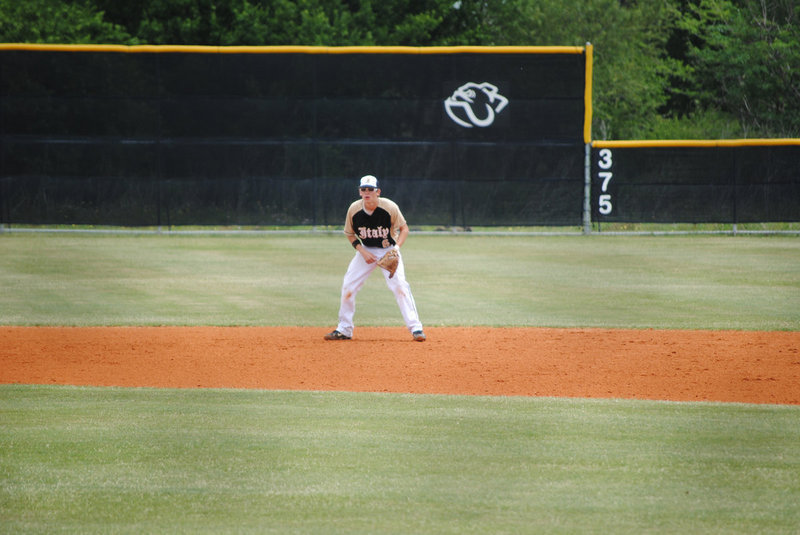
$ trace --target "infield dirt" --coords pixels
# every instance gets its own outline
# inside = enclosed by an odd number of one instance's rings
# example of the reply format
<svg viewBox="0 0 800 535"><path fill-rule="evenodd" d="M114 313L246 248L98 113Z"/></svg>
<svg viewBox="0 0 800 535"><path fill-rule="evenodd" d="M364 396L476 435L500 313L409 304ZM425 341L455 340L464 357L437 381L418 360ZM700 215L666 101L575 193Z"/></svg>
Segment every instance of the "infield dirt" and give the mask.
<svg viewBox="0 0 800 535"><path fill-rule="evenodd" d="M800 332L626 330L521 328L427 328L427 342L415 343L405 329L393 327L360 327L352 341L324 341L325 328L273 327L0 327L0 383L55 384L90 386L315 390L440 394L536 396L800 404Z"/></svg>

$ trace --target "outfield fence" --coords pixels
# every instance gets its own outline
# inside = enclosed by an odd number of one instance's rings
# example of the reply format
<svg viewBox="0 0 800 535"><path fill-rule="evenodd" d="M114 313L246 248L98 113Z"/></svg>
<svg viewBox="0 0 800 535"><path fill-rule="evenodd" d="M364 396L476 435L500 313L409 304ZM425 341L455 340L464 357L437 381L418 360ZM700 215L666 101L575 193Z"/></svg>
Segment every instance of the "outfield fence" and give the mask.
<svg viewBox="0 0 800 535"><path fill-rule="evenodd" d="M574 227L588 233L613 223L727 223L800 221L800 140L753 140L693 142L592 141L591 136L592 46L576 47L231 47L46 45L4 44L0 54L0 228L31 225L150 227L221 226L341 226L345 207L354 199L356 179L365 173L379 176L384 195L398 202L415 225L454 228L523 226Z"/></svg>
<svg viewBox="0 0 800 535"><path fill-rule="evenodd" d="M800 139L753 139L735 140L593 141L592 146L592 219L600 229L610 223L727 223L732 225L761 222L796 222L800 220Z"/></svg>

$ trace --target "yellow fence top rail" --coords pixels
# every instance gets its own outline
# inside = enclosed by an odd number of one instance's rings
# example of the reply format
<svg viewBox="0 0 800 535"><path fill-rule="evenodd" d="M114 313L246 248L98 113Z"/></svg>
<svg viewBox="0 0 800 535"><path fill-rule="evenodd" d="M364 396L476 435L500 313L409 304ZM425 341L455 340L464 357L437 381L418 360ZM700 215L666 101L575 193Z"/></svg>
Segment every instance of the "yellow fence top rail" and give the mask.
<svg viewBox="0 0 800 535"><path fill-rule="evenodd" d="M397 46L346 46L338 47L316 46L225 46L183 45L142 45L58 44L0 43L0 50L54 51L73 52L161 53L205 53L258 54L281 53L328 54L447 54L468 53L507 54L582 54L585 47L571 46L445 46L423 47Z"/></svg>
<svg viewBox="0 0 800 535"><path fill-rule="evenodd" d="M729 139L707 140L612 140L606 141L596 140L591 143L594 148L633 148L656 147L727 147L779 145L800 145L800 138L754 138L750 139Z"/></svg>

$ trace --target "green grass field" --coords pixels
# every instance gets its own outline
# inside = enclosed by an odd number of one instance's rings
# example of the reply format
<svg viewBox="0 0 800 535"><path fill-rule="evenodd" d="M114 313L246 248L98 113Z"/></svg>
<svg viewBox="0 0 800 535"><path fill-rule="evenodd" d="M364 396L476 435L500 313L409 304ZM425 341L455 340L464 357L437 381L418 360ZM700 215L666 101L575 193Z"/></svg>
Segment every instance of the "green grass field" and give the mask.
<svg viewBox="0 0 800 535"><path fill-rule="evenodd" d="M494 236L423 236L413 236L403 250L407 272L422 319L428 325L457 325L800 330L800 237L673 236L669 237L571 236L534 237ZM0 234L0 325L332 325L336 320L342 276L353 253L342 235L136 236L25 234ZM360 295L356 320L363 325L401 325L398 309L381 277L372 277Z"/></svg>
<svg viewBox="0 0 800 535"><path fill-rule="evenodd" d="M8 386L0 389L2 502L0 529L6 532L187 533L295 532L300 533L796 533L799 521L800 430L797 407L616 401L330 393L124 389Z"/></svg>
<svg viewBox="0 0 800 535"><path fill-rule="evenodd" d="M0 387L0 533L798 533L800 527L800 406L497 397L474 397L305 392L129 389L4 385ZM423 319L427 325L497 325L800 330L800 239L795 237L665 236L412 236L404 250L408 275ZM0 325L333 325L341 279L352 252L341 236L318 235L190 236L117 236L0 233ZM399 312L380 278L374 276L360 296L357 319L366 324L399 325Z"/></svg>

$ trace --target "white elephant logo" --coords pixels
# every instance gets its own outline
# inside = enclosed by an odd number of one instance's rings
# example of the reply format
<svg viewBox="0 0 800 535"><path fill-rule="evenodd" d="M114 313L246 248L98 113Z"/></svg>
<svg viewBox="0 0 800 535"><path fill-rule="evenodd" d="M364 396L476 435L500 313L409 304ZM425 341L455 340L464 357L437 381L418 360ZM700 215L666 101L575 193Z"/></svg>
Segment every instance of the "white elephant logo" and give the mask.
<svg viewBox="0 0 800 535"><path fill-rule="evenodd" d="M508 103L508 99L499 94L497 87L488 82L480 83L469 82L461 86L449 97L444 101L445 109L448 115L454 122L463 127L470 128L474 126L483 127L488 127L494 122L496 114L500 113Z"/></svg>

